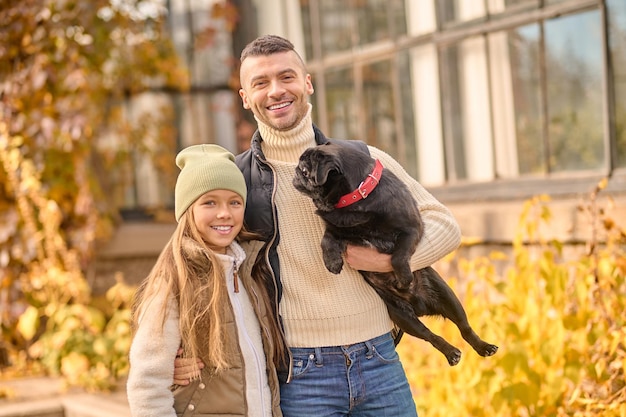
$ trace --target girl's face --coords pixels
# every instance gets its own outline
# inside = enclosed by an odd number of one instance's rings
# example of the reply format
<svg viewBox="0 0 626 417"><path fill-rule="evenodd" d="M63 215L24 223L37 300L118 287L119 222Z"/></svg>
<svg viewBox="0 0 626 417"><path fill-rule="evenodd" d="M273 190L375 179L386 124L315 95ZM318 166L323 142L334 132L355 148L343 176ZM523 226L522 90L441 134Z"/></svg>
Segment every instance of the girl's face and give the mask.
<svg viewBox="0 0 626 417"><path fill-rule="evenodd" d="M195 224L207 245L214 251L218 253L226 253L226 249L236 237L242 228L245 208L243 198L238 194L229 190L218 189L207 192L196 200L192 206L193 213Z"/></svg>

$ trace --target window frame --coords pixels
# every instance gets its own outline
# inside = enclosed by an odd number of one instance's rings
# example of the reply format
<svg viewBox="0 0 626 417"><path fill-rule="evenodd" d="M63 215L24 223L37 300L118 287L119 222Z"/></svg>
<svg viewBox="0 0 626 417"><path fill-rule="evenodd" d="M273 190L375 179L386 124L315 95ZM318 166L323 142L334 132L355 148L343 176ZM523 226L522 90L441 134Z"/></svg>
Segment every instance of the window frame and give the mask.
<svg viewBox="0 0 626 417"><path fill-rule="evenodd" d="M574 193L587 192L594 187L601 178L611 174L618 187L623 181L619 178L626 177L626 169L617 169L615 163L617 156L614 119L614 91L608 41L607 10L602 0L569 0L561 3L532 8L525 3L511 7L496 15L489 15L489 3L485 0L486 16L467 21L443 23L438 19L436 31L413 35L409 33L395 38L378 42L331 55L320 56L321 47L319 38L312 37L314 56L308 57L307 66L314 80L323 77L323 73L336 66L346 66L361 67L384 56L396 57L412 48L433 44L438 52L445 46L459 42L470 37L483 37L488 50L489 34L513 29L527 25L539 23L562 16L594 10L600 10L602 41L603 100L604 104L603 127L603 138L606 155L606 170L592 171L547 173L537 178L527 176L503 179L497 178L497 164L494 165L494 179L483 181L456 180L451 182L447 177L441 184L427 187L435 194L450 200L464 200L514 198L524 198L546 192L547 184L551 195L570 195ZM328 130L328 108L319 105L316 111L318 116L317 123L323 130ZM325 103L323 89L316 88L317 103ZM360 90L359 77L355 77L355 91ZM546 102L541 109L546 124ZM315 26L315 21L320 19L312 16L311 26ZM420 138L416 136L416 147L420 147ZM439 1L433 0L437 11ZM444 159L449 159L448 153L444 151ZM488 127L493 135L493 126ZM494 116L490 108L490 117Z"/></svg>

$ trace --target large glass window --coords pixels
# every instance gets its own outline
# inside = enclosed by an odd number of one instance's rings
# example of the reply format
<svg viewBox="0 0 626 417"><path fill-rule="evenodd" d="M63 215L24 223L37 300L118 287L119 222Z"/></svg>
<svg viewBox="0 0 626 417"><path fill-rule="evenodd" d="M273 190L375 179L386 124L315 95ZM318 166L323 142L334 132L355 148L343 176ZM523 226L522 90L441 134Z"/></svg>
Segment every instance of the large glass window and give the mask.
<svg viewBox="0 0 626 417"><path fill-rule="evenodd" d="M553 172L598 169L606 166L603 136L603 79L602 50L599 46L602 42L600 12L596 10L547 21L545 25L545 49L547 97L549 170Z"/></svg>
<svg viewBox="0 0 626 417"><path fill-rule="evenodd" d="M353 37L356 32L354 20L354 14L351 12L350 1L320 0L319 2L320 22L319 20L322 52L325 55L350 50L353 44Z"/></svg>
<svg viewBox="0 0 626 417"><path fill-rule="evenodd" d="M534 24L504 32L497 32L489 35L490 76L493 105L493 120L496 154L496 173L499 178L514 178L520 175L531 174L545 174L545 152L541 98L540 28L538 24Z"/></svg>
<svg viewBox="0 0 626 417"><path fill-rule="evenodd" d="M463 139L463 120L464 116L460 98L462 86L458 71L459 65L458 46L452 45L442 49L440 54L441 72L441 86L443 121L443 130L446 140L445 147L448 177L453 180L461 179L467 177L466 168L464 162L464 156L465 152Z"/></svg>
<svg viewBox="0 0 626 417"><path fill-rule="evenodd" d="M546 174L545 160L545 138L543 132L544 123L541 103L540 42L540 30L539 25L533 24L507 32L509 63L511 70L513 105L507 108L512 109L515 119L515 128L517 159L518 174ZM498 117L494 113L494 119Z"/></svg>
<svg viewBox="0 0 626 417"><path fill-rule="evenodd" d="M319 0L319 20L322 55L327 55L338 52L347 51L356 46L361 46L393 38L406 33L407 29L404 0L347 0L343 1L331 0ZM303 16L308 19L307 24L310 24L312 6L310 1L301 0ZM307 45L307 53L314 51L312 45Z"/></svg>
<svg viewBox="0 0 626 417"><path fill-rule="evenodd" d="M391 76L392 70L390 61L387 60L364 66L363 71L363 106L365 114L366 140L368 143L377 147L390 154L395 154L398 138L398 133L396 126L395 107L393 89L391 83Z"/></svg>
<svg viewBox="0 0 626 417"><path fill-rule="evenodd" d="M539 6L539 0L487 0L489 12L491 14L495 14L507 11L514 10L519 10L526 9L535 8Z"/></svg>
<svg viewBox="0 0 626 417"><path fill-rule="evenodd" d="M377 147L395 157L412 175L416 175L417 167L414 114L413 109L409 55L405 54L394 63L390 59L356 67L344 68L326 72L324 78L326 105L329 128L328 132L332 137L364 140L369 144ZM357 86L354 79L355 71L360 81ZM398 76L391 76L394 72ZM359 120L365 121L359 124Z"/></svg>
<svg viewBox="0 0 626 417"><path fill-rule="evenodd" d="M609 32L609 44L613 75L615 113L613 117L615 125L616 148L615 150L617 167L626 167L626 3L622 0L607 0Z"/></svg>
<svg viewBox="0 0 626 417"><path fill-rule="evenodd" d="M407 170L428 186L470 182L488 182L497 179L539 178L559 176L570 172L599 174L607 171L610 154L619 167L626 167L626 3L620 0L605 1L608 24L609 56L604 55L606 39L602 7L593 8L585 1L535 0L423 0L417 1L383 0L300 0L313 33L320 32L321 42L305 34L307 49L319 51L310 60L314 71L324 76L324 88L316 93L324 108L320 111L325 128L334 136L361 139L386 151L403 163Z"/></svg>
<svg viewBox="0 0 626 417"><path fill-rule="evenodd" d="M443 26L444 26L450 23L458 22L462 22L479 18L485 16L485 1L453 0L437 0L437 5L439 20Z"/></svg>
<svg viewBox="0 0 626 417"><path fill-rule="evenodd" d="M398 153L401 157L400 161L407 171L413 176L417 178L417 174L419 167L417 160L417 147L415 131L415 112L413 104L413 88L411 63L411 59L408 51L404 51L398 55L397 77L399 84L396 88L399 94L399 111L401 115L400 119L403 138L398 144Z"/></svg>
<svg viewBox="0 0 626 417"><path fill-rule="evenodd" d="M404 0L388 0L384 2L384 3L390 15L390 27L391 37L395 38L398 36L407 34L408 29L407 18L407 14Z"/></svg>
<svg viewBox="0 0 626 417"><path fill-rule="evenodd" d="M444 155L443 137L441 123L440 87L437 57L437 51L434 45L428 44L410 49L409 54L411 64L410 73L411 77L410 84L403 83L403 94L411 94L414 112L414 122L417 143L416 148L418 173L417 177L424 185L440 184L444 183L446 178Z"/></svg>
<svg viewBox="0 0 626 417"><path fill-rule="evenodd" d="M403 5L401 0L366 0L364 1L354 1L356 16L357 14L359 36L357 41L359 45L363 45L386 39L391 39L400 34L406 33L406 20Z"/></svg>
<svg viewBox="0 0 626 417"><path fill-rule="evenodd" d="M504 32L498 32L490 35L490 59L494 130L496 137L497 172L500 177L515 177L521 175L538 175L557 172L599 169L606 166L604 158L605 151L603 130L602 57L601 48L596 47L601 43L599 11L594 11L545 21L545 56L541 55L541 28L538 23ZM545 73L540 71L545 65Z"/></svg>
<svg viewBox="0 0 626 417"><path fill-rule="evenodd" d="M493 146L491 136L491 127L488 76L485 42L483 37L473 37L443 48L441 52L442 92L445 148L448 167L448 175L451 180L471 180L480 181L493 179Z"/></svg>
<svg viewBox="0 0 626 417"><path fill-rule="evenodd" d="M303 33L307 34L309 35L304 37L305 53L307 57L314 57L313 46L313 30L311 22L314 16L311 9L311 1L301 1L301 11L302 27Z"/></svg>
<svg viewBox="0 0 626 417"><path fill-rule="evenodd" d="M328 111L329 134L333 137L345 139L355 139L359 138L359 133L358 124L360 107L355 97L355 91L353 79L353 68L343 68L325 73L326 107Z"/></svg>
<svg viewBox="0 0 626 417"><path fill-rule="evenodd" d="M162 112L164 108L171 117L173 127L176 131L176 145L159 143L158 131L153 134L154 142L149 149L159 157L148 158L130 147L132 162L122 170L111 175L111 181L119 185L119 190L111 191L112 197L126 213L142 212L148 209L173 207L173 180L177 171L171 153L183 147L198 143L217 143L233 151L237 151L234 109L240 106L239 99L228 86L233 68L232 49L232 36L227 27L225 20L212 15L213 1L190 2L185 0L171 0L167 2L169 28L172 40L181 61L188 71L190 83L189 90L181 93L169 92L148 92L128 102L128 117L151 134L155 127L149 116L157 108Z"/></svg>
<svg viewBox="0 0 626 417"><path fill-rule="evenodd" d="M104 147L114 146L120 151L127 152L129 157L119 169L113 170L108 174L108 184L112 185L108 192L108 196L115 205L120 208L124 217L139 214L139 210L167 207L173 199L173 185L175 165L171 153L176 150L174 144L163 140L162 130L167 128L174 118L174 112L172 96L165 93L145 92L129 99L125 111L125 116L129 122L137 128L142 130L142 134L147 140L146 144L150 149L151 156L131 142L121 143L116 135L111 135L100 139L97 146ZM155 124L152 116L155 112L167 116L169 122L163 125Z"/></svg>

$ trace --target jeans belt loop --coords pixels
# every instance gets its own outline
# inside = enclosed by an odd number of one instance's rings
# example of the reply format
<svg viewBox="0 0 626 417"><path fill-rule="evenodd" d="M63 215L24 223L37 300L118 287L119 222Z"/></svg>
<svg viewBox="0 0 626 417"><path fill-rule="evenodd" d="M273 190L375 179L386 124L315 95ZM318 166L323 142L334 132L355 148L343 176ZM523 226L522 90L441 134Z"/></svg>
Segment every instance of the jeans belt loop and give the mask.
<svg viewBox="0 0 626 417"><path fill-rule="evenodd" d="M315 363L318 367L323 365L323 361L322 352L320 347L316 347L315 350Z"/></svg>
<svg viewBox="0 0 626 417"><path fill-rule="evenodd" d="M370 359L371 358L374 356L375 348L370 339L364 342L367 348L366 357L366 358Z"/></svg>

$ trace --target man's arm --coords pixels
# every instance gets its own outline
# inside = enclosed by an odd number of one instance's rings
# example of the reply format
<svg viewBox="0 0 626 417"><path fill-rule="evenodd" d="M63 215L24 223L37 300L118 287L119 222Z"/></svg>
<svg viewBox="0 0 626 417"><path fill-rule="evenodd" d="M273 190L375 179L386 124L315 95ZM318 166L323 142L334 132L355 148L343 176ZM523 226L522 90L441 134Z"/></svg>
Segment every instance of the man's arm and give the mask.
<svg viewBox="0 0 626 417"><path fill-rule="evenodd" d="M348 244L344 257L346 263L354 269L363 271L380 272L388 272L392 271L391 259L391 255L378 252L375 248L351 245Z"/></svg>

